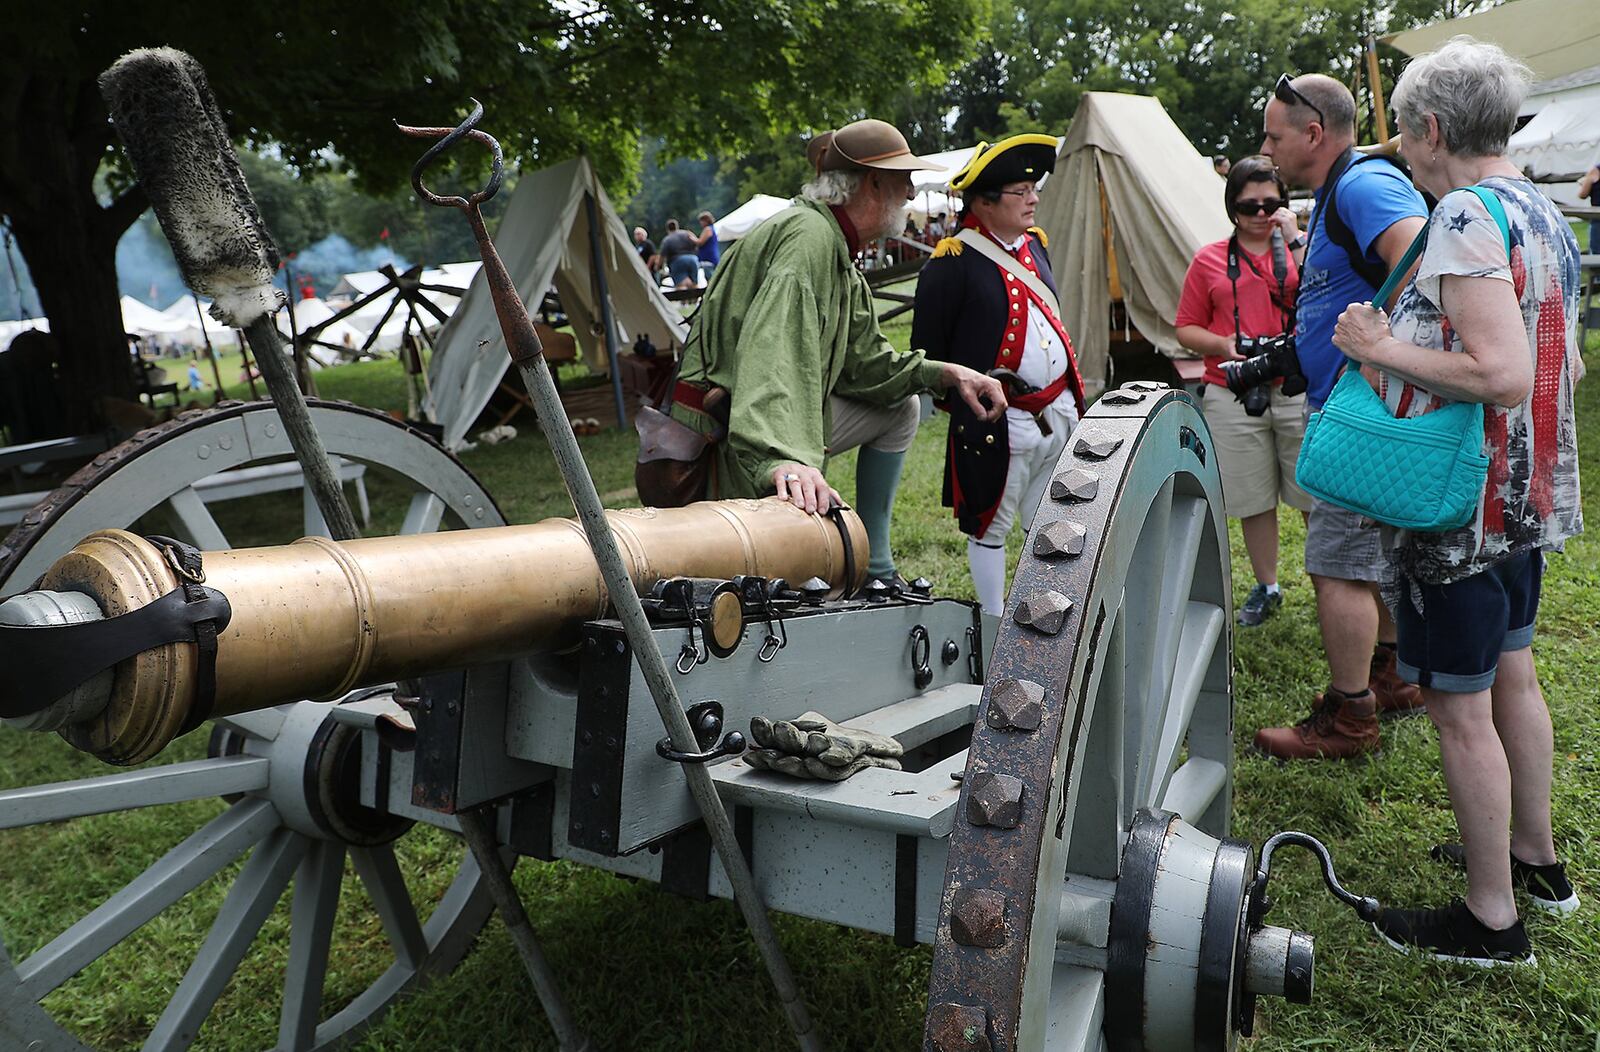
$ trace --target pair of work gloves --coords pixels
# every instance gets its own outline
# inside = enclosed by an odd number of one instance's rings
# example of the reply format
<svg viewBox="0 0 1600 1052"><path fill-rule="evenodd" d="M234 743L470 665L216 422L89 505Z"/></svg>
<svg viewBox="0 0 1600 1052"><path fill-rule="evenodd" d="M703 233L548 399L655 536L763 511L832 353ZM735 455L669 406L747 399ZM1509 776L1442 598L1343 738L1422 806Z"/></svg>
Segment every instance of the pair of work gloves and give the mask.
<svg viewBox="0 0 1600 1052"><path fill-rule="evenodd" d="M775 721L759 716L751 719L751 735L757 747L744 752L744 761L753 768L771 770L800 778L841 781L868 767L882 767L899 771L903 747L893 737L837 724L815 711L809 711L792 720Z"/></svg>

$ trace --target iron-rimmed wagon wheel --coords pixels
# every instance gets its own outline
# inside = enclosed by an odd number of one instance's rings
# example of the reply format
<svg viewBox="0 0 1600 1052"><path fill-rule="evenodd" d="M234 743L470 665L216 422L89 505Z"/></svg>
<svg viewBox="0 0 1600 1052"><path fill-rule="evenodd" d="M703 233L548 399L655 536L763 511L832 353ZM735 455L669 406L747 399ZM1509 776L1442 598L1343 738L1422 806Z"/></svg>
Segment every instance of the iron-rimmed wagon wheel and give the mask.
<svg viewBox="0 0 1600 1052"><path fill-rule="evenodd" d="M181 537L208 551L231 547L196 487L232 469L257 469L268 462L292 457L293 451L275 409L267 402L228 403L147 429L97 457L42 500L0 544L0 597L25 590L41 573L82 538L98 528L124 528L153 511L164 511ZM387 469L405 478L415 489L400 533L430 532L438 528L444 510L471 527L504 524L493 501L462 465L423 434L379 412L345 403L310 401L310 414L331 456Z"/></svg>
<svg viewBox="0 0 1600 1052"><path fill-rule="evenodd" d="M158 1018L136 1022L126 1044L151 1050L189 1048L290 885L287 948L278 983L282 996L257 1045L301 1052L333 1048L358 1035L418 979L451 969L468 950L491 910L476 862L449 836L361 806L357 797L358 734L328 716L338 703L305 701L219 720L204 758L152 764L77 780L0 791L0 829L24 837L52 823L113 814L123 821L140 809L176 804L199 810L199 827L63 931L32 939L31 953L15 960L0 930L0 1047L43 1052L81 1052L89 1047L41 1001L89 968L67 996L80 1005L94 994L76 987L114 969L95 967L130 936L158 917L210 928ZM228 545L222 531L195 495L193 484L220 471L291 453L273 407L256 403L226 406L152 429L81 470L7 539L0 566L16 592L86 532L126 524L164 504L191 539L210 549ZM342 404L312 402L311 415L331 455L386 468L413 487L401 532L428 532L447 525L503 526L499 507L466 468L427 437L381 414ZM328 975L353 956L384 970L364 986L347 983L325 1002ZM194 900L217 878L228 888L213 921ZM336 924L341 896L350 913L358 881L372 912ZM406 870L435 875L416 894Z"/></svg>
<svg viewBox="0 0 1600 1052"><path fill-rule="evenodd" d="M1124 848L1141 808L1173 811L1213 837L1226 835L1231 793L1231 603L1228 544L1217 465L1206 428L1192 399L1158 384L1132 384L1108 394L1087 414L1061 458L1024 550L993 651L958 808L934 952L925 1047L1016 1052L1100 1049L1119 1024L1138 1032L1166 1024L1146 1019L1142 1004L1117 1004L1116 954L1106 951L1106 911L1123 875L1153 882L1155 873L1121 874ZM1164 1009L1179 1029L1193 1025L1195 986L1178 983Z"/></svg>

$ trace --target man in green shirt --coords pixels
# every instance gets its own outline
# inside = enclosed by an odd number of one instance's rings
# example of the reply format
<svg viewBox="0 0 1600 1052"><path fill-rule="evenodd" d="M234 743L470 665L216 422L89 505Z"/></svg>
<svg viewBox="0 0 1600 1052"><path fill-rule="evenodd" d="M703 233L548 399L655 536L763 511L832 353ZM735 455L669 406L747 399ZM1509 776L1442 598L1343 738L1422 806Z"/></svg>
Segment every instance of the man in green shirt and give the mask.
<svg viewBox="0 0 1600 1052"><path fill-rule="evenodd" d="M912 154L901 132L881 121L862 120L812 140L807 152L816 175L790 207L765 221L726 251L690 329L671 411L673 417L718 441L710 498L777 495L812 513L825 513L842 498L827 484L821 469L828 456L859 447L855 509L865 523L871 544L869 577L896 583L888 530L895 491L921 414L917 393L952 389L985 420L998 419L1007 404L998 381L956 363L928 361L921 350L896 351L879 330L871 289L854 260L864 244L902 229L913 171L938 167Z"/></svg>

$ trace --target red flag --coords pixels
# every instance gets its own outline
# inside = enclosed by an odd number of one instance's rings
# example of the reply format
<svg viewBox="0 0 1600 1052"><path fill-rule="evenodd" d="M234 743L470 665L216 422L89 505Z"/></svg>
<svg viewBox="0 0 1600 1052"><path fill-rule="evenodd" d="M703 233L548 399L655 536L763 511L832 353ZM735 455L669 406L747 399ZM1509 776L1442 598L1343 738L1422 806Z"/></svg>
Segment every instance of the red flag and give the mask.
<svg viewBox="0 0 1600 1052"><path fill-rule="evenodd" d="M381 231L379 235L380 240L387 241L390 235L386 226Z"/></svg>

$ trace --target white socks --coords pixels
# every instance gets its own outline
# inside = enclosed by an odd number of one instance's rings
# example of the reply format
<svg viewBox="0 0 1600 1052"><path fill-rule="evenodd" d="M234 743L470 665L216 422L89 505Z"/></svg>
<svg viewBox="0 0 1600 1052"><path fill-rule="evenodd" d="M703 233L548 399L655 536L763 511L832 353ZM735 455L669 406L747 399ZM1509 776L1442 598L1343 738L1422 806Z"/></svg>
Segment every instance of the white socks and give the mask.
<svg viewBox="0 0 1600 1052"><path fill-rule="evenodd" d="M1004 547L991 547L968 538L967 553L970 571L978 598L984 612L998 616L1003 612L1006 580L1006 553Z"/></svg>

